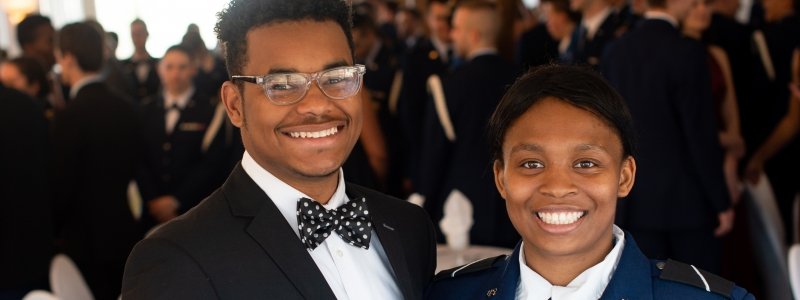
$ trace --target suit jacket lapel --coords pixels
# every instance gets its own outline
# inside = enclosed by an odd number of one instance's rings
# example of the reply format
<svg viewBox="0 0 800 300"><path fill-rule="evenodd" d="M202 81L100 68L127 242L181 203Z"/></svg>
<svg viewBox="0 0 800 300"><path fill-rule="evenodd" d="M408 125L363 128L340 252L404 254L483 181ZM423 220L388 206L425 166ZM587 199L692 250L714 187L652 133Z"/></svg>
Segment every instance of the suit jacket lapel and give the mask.
<svg viewBox="0 0 800 300"><path fill-rule="evenodd" d="M335 299L334 295L315 263L292 229L287 223L274 204L246 173L239 163L232 173L230 178L224 187L224 192L230 204L233 215L253 218L246 231L251 235L264 250L296 288L306 299Z"/></svg>
<svg viewBox="0 0 800 300"><path fill-rule="evenodd" d="M366 197L367 206L370 212L370 217L381 244L393 269L397 284L405 299L415 299L417 295L421 295L423 291L415 291L412 282L414 281L411 277L404 252L404 245L400 238L398 231L402 229L388 217L394 213L388 209L380 199L374 199L374 197ZM347 195L352 199L355 197L364 197L363 194L347 185Z"/></svg>

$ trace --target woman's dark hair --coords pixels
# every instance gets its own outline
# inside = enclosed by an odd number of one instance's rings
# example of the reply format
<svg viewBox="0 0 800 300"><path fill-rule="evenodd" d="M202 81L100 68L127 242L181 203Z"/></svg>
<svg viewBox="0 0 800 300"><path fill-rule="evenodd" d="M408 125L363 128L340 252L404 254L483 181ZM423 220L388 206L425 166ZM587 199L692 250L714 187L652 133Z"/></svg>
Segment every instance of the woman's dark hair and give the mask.
<svg viewBox="0 0 800 300"><path fill-rule="evenodd" d="M4 62L16 66L19 71L26 79L29 84L39 83L39 91L35 97L44 98L50 93L50 85L47 76L47 72L42 64L38 59L30 57L23 56Z"/></svg>
<svg viewBox="0 0 800 300"><path fill-rule="evenodd" d="M493 160L503 161L502 147L506 132L513 123L531 107L545 98L551 97L593 113L616 131L622 143L623 157L634 156L635 135L630 114L621 96L598 74L587 67L559 65L548 65L533 69L518 79L509 89L502 98L490 120L488 130L488 139Z"/></svg>
<svg viewBox="0 0 800 300"><path fill-rule="evenodd" d="M348 41L352 57L353 43L351 29L351 10L348 1L336 0L232 0L225 9L218 13L218 21L215 28L218 37L226 51L226 61L228 73L232 75L240 75L244 66L247 62L247 44L246 35L252 29L263 25L281 22L307 20L320 21L333 21L340 25Z"/></svg>

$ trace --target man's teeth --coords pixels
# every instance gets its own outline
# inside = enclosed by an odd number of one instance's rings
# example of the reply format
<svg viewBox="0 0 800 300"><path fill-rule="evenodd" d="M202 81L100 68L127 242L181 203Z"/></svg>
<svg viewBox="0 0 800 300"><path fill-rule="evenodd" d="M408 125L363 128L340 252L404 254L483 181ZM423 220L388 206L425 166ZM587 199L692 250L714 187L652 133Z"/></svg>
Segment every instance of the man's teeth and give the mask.
<svg viewBox="0 0 800 300"><path fill-rule="evenodd" d="M337 127L334 127L329 129L320 131L312 132L289 132L289 135L294 138L320 138L330 136L335 134L339 131Z"/></svg>
<svg viewBox="0 0 800 300"><path fill-rule="evenodd" d="M546 224L559 225L565 225L574 223L584 215L584 212L538 212L537 214L540 219Z"/></svg>

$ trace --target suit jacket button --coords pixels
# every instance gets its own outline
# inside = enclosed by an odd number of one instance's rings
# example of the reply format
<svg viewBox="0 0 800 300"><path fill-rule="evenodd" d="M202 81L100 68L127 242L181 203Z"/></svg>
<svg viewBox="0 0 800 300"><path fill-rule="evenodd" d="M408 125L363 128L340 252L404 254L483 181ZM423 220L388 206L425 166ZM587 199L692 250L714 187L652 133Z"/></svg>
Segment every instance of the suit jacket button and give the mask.
<svg viewBox="0 0 800 300"><path fill-rule="evenodd" d="M162 149L165 151L169 151L171 148L171 143L167 142L165 142L164 144L163 142Z"/></svg>
<svg viewBox="0 0 800 300"><path fill-rule="evenodd" d="M658 262L657 261L656 266L659 270L663 270L665 266L665 263L663 262Z"/></svg>

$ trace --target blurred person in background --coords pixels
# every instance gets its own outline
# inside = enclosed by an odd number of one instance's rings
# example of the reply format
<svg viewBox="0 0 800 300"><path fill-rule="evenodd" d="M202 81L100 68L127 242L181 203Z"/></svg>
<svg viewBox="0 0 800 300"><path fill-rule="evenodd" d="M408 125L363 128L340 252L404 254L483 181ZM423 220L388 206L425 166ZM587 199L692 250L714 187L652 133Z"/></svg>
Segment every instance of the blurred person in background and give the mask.
<svg viewBox="0 0 800 300"><path fill-rule="evenodd" d="M402 85L396 105L396 116L402 142L396 147L391 147L392 165L401 166L402 187L401 188L403 196L411 194L419 183L419 177L420 147L422 139L425 110L429 98L426 86L428 78L432 75L444 76L448 73L453 56L450 39L450 26L451 8L446 0L429 0L425 9L425 22L428 32L427 37L418 40L414 47L408 52L402 75Z"/></svg>
<svg viewBox="0 0 800 300"><path fill-rule="evenodd" d="M194 84L198 92L202 93L213 99L219 99L219 93L222 83L228 79L228 74L223 60L208 49L200 34L199 29L196 24L190 24L180 44L191 51L198 71L194 79Z"/></svg>
<svg viewBox="0 0 800 300"><path fill-rule="evenodd" d="M126 74L133 84L134 90L134 99L138 102L147 97L156 94L159 88L160 82L157 71L158 59L151 56L147 49L147 41L149 37L149 33L146 23L140 19L136 19L130 23L130 34L134 47L134 52L131 57L122 61Z"/></svg>
<svg viewBox="0 0 800 300"><path fill-rule="evenodd" d="M63 80L70 88L70 102L64 110L57 112L53 125L52 141L54 150L53 176L57 235L61 250L76 263L96 299L114 299L119 296L122 274L126 258L141 235L128 204L128 185L134 178L139 155L138 150L140 145L135 111L131 103L111 90L100 75L103 66L105 46L103 37L95 27L86 23L73 23L65 26L58 32L56 58L61 67Z"/></svg>
<svg viewBox="0 0 800 300"><path fill-rule="evenodd" d="M720 144L724 152L723 169L728 190L734 205L740 198L742 186L738 171L739 162L745 154L745 146L740 129L739 113L733 78L729 59L724 49L716 45L708 43L703 37L710 24L711 18L711 10L705 0L698 0L682 21L682 32L688 37L703 42L708 53L708 62L714 110Z"/></svg>
<svg viewBox="0 0 800 300"><path fill-rule="evenodd" d="M39 61L33 58L23 56L3 62L0 66L0 82L7 87L13 88L26 94L32 98L48 119L52 118L52 107L48 99L50 92L50 86L46 71Z"/></svg>
<svg viewBox="0 0 800 300"><path fill-rule="evenodd" d="M148 213L141 219L145 229L170 220L192 208L220 185L230 170L226 168L227 153L224 144L224 122L214 122L215 117L224 119L224 115L215 116L215 105L208 96L197 91L193 83L193 79L197 71L191 52L182 46L174 46L169 48L159 62L158 71L162 89L162 93L143 99L140 115L143 155L137 177L137 182Z"/></svg>
<svg viewBox="0 0 800 300"><path fill-rule="evenodd" d="M22 55L37 58L46 70L50 71L55 63L55 59L53 54L54 48L54 40L55 30L49 18L38 14L33 14L25 17L17 26L17 39L22 50Z"/></svg>
<svg viewBox="0 0 800 300"><path fill-rule="evenodd" d="M451 36L455 53L464 63L455 69L452 74L441 81L445 99L440 104L430 100L427 105L420 149L419 185L416 190L426 199L423 206L429 212L431 219L437 222L442 219L445 201L455 191L462 193L471 203L474 208L474 223L470 232L470 243L512 248L519 238L509 221L505 205L493 185L490 169L490 157L486 147L484 131L491 115L503 94L519 73L516 67L502 58L497 51L497 38L500 28L498 9L493 3L484 1L464 1L456 7L453 18ZM447 131L452 132L454 136L448 136ZM439 109L434 106L444 107Z"/></svg>
<svg viewBox="0 0 800 300"><path fill-rule="evenodd" d="M0 300L21 300L29 291L37 289L48 289L48 272L54 252L51 193L49 181L49 156L47 124L40 107L34 103L34 99L16 90L0 85L0 140L4 144L0 149L0 225L0 283Z"/></svg>
<svg viewBox="0 0 800 300"><path fill-rule="evenodd" d="M653 259L677 259L715 273L720 272L722 247L720 237L727 234L733 226L734 212L723 171L723 155L712 95L707 50L699 41L686 38L680 30L679 20L685 19L697 0L650 0L642 22L610 46L601 63L602 74L621 94L629 107L639 138L637 159L638 171L637 182L627 198L619 203L615 223L633 233L644 254Z"/></svg>

